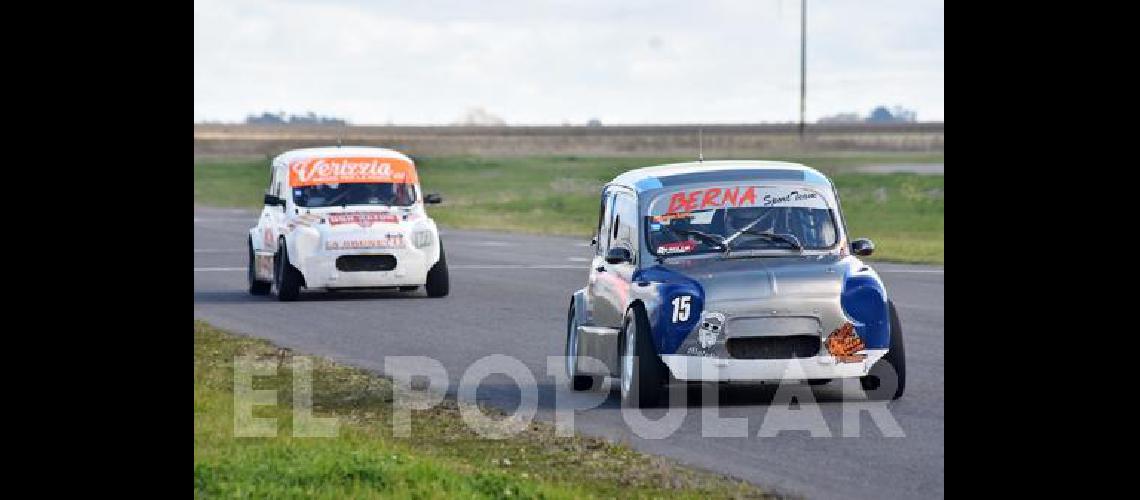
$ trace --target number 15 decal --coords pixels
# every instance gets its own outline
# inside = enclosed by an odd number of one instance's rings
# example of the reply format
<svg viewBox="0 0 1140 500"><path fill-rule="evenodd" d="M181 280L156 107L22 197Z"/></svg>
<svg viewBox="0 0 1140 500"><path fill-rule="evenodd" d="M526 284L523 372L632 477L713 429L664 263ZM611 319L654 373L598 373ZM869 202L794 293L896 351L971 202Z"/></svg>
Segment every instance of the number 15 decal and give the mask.
<svg viewBox="0 0 1140 500"><path fill-rule="evenodd" d="M672 301L673 308L672 319L673 323L683 322L688 320L690 316L690 302L692 297L688 295L675 297Z"/></svg>

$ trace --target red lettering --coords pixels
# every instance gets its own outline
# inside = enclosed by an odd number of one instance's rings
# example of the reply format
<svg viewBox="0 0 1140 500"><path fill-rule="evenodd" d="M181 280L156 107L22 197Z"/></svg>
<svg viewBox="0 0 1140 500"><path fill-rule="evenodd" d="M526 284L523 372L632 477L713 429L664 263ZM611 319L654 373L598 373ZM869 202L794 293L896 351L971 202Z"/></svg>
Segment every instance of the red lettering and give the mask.
<svg viewBox="0 0 1140 500"><path fill-rule="evenodd" d="M686 208L685 205L685 193L676 193L671 196L669 205L666 213L675 213L688 210L681 210Z"/></svg>
<svg viewBox="0 0 1140 500"><path fill-rule="evenodd" d="M687 210L691 211L697 208L697 202L702 190L694 190L696 191L689 192L687 198Z"/></svg>
<svg viewBox="0 0 1140 500"><path fill-rule="evenodd" d="M740 205L744 205L747 203L756 204L756 196L755 187L749 187L745 192L740 198L739 203Z"/></svg>
<svg viewBox="0 0 1140 500"><path fill-rule="evenodd" d="M737 203L737 199L739 188L734 188L730 189L725 189L723 195L722 204L735 206Z"/></svg>
<svg viewBox="0 0 1140 500"><path fill-rule="evenodd" d="M719 188L711 188L705 192L701 204L702 209L710 205L714 206L718 205L717 200L716 200L720 193L721 189Z"/></svg>

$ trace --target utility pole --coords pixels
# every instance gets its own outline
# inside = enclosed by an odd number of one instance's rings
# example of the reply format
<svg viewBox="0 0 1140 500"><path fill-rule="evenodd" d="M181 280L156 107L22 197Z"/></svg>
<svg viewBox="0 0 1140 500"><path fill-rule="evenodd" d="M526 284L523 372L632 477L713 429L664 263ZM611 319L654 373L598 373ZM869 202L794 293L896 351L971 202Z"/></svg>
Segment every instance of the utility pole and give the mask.
<svg viewBox="0 0 1140 500"><path fill-rule="evenodd" d="M801 142L803 141L805 129L806 83L806 4L807 0L801 0L801 42L800 75L800 104L799 127L799 138Z"/></svg>

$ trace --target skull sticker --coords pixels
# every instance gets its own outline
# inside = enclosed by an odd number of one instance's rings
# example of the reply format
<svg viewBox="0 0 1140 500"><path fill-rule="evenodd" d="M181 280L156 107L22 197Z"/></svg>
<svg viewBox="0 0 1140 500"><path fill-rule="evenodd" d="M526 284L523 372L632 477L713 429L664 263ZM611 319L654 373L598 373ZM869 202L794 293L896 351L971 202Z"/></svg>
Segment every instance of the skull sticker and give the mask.
<svg viewBox="0 0 1140 500"><path fill-rule="evenodd" d="M723 332L725 321L725 317L722 313L716 312L702 312L698 337L699 342L702 348L707 349L715 345L718 339Z"/></svg>

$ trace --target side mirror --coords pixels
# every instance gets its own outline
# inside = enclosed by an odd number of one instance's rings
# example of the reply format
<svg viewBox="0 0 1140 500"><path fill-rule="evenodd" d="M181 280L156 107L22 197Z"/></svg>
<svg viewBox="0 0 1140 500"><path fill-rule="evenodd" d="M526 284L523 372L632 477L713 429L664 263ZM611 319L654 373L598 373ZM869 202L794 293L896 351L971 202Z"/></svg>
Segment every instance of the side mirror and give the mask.
<svg viewBox="0 0 1140 500"><path fill-rule="evenodd" d="M617 264L625 262L632 262L632 257L631 253L628 249L620 247L614 247L609 250L606 255L606 262L610 264Z"/></svg>
<svg viewBox="0 0 1140 500"><path fill-rule="evenodd" d="M271 194L264 194L264 205L269 206L285 206L285 200Z"/></svg>
<svg viewBox="0 0 1140 500"><path fill-rule="evenodd" d="M870 256L874 251L874 244L871 239L863 238L852 240L851 245L852 254L859 256Z"/></svg>
<svg viewBox="0 0 1140 500"><path fill-rule="evenodd" d="M431 193L433 194L426 194L424 197L424 204L438 204L442 202L442 197L438 194Z"/></svg>

